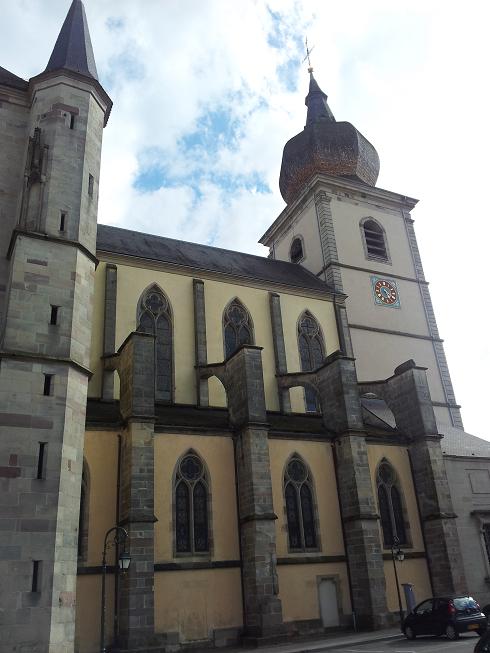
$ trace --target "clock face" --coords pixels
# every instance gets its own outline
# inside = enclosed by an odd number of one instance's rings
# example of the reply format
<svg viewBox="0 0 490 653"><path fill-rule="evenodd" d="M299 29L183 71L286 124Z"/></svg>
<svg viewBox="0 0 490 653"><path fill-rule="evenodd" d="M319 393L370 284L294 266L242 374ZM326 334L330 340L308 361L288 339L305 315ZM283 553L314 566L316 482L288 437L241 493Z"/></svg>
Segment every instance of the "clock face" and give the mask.
<svg viewBox="0 0 490 653"><path fill-rule="evenodd" d="M377 279L373 285L375 296L378 303L391 306L399 303L398 293L395 284L385 279Z"/></svg>

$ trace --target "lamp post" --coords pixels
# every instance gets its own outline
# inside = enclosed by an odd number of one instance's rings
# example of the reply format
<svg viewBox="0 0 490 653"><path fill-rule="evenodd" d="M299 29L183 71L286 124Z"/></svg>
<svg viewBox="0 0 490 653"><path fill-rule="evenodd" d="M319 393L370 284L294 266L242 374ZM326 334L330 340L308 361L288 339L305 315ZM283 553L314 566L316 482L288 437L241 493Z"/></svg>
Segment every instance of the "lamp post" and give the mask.
<svg viewBox="0 0 490 653"><path fill-rule="evenodd" d="M391 549L397 593L399 610L400 626L404 625L403 624L404 615L402 607L401 597L398 576L397 570L396 561L403 562L405 556L404 552L400 549L400 542L398 537L394 535Z"/></svg>
<svg viewBox="0 0 490 653"><path fill-rule="evenodd" d="M123 527L115 526L108 530L105 536L102 563L102 589L101 612L100 641L100 649L101 653L106 653L105 640L106 601L106 584L107 562L106 556L108 546L114 546L123 545L123 551L119 553L118 560L118 567L120 571L125 572L129 567L131 561L131 557L125 550L125 546L128 535L127 531ZM108 540L112 534L112 541Z"/></svg>

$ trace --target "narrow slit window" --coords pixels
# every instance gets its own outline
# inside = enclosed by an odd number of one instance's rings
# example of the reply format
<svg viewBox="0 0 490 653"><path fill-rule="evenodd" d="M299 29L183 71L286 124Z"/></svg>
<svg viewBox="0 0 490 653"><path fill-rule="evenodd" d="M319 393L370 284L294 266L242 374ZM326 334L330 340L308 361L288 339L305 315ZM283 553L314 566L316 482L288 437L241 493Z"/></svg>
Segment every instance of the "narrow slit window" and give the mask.
<svg viewBox="0 0 490 653"><path fill-rule="evenodd" d="M89 174L88 189L88 193L90 197L93 197L94 191L94 179L93 175Z"/></svg>
<svg viewBox="0 0 490 653"><path fill-rule="evenodd" d="M37 560L33 560L32 577L32 581L31 592L36 593L40 591L40 565L41 561Z"/></svg>
<svg viewBox="0 0 490 653"><path fill-rule="evenodd" d="M60 217L60 222L59 231L61 232L65 232L66 226L66 214L65 212L61 212Z"/></svg>
<svg viewBox="0 0 490 653"><path fill-rule="evenodd" d="M50 374L44 374L44 387L43 392L44 396L52 396L53 380L54 375Z"/></svg>
<svg viewBox="0 0 490 653"><path fill-rule="evenodd" d="M50 324L53 325L58 325L59 307L54 305L51 305L51 309Z"/></svg>
<svg viewBox="0 0 490 653"><path fill-rule="evenodd" d="M39 442L38 460L37 471L37 479L44 479L45 477L46 462L47 444L46 442Z"/></svg>
<svg viewBox="0 0 490 653"><path fill-rule="evenodd" d="M71 114L70 119L70 129L73 130L75 125L75 115L73 114Z"/></svg>

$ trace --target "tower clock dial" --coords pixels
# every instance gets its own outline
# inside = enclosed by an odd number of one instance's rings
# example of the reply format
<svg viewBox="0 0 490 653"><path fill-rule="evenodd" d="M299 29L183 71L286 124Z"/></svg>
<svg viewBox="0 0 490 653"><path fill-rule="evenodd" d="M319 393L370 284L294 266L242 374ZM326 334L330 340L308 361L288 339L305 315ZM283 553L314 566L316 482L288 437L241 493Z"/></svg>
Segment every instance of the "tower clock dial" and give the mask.
<svg viewBox="0 0 490 653"><path fill-rule="evenodd" d="M372 277L372 283L375 300L377 304L395 307L399 307L400 304L398 291L394 281L382 278Z"/></svg>

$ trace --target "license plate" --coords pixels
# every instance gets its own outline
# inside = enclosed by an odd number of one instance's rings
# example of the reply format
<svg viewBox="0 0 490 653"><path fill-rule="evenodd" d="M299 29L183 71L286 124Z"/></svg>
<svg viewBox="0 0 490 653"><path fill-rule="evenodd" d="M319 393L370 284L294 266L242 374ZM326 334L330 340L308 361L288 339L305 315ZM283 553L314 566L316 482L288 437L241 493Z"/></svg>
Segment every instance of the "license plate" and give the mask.
<svg viewBox="0 0 490 653"><path fill-rule="evenodd" d="M467 626L468 631L469 630L476 630L480 627L479 626L478 624L471 624Z"/></svg>

